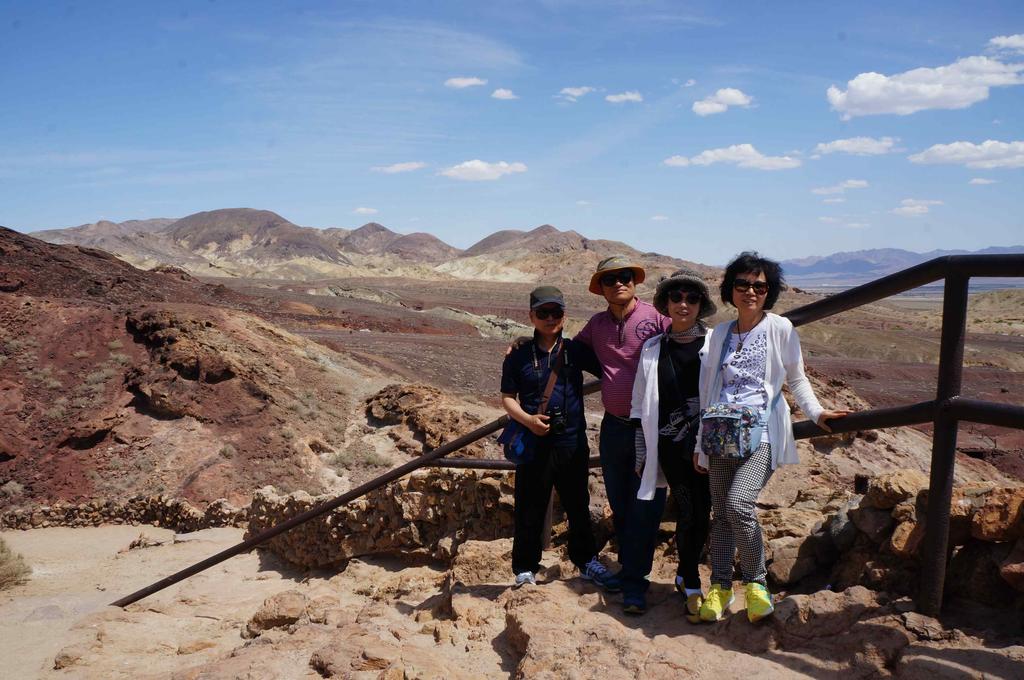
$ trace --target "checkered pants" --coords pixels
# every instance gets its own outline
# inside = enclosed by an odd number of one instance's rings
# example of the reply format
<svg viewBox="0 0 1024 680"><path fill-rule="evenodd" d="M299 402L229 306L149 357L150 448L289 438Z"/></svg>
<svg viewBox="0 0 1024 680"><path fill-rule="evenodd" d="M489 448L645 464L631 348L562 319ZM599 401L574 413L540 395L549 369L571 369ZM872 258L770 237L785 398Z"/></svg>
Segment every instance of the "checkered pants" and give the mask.
<svg viewBox="0 0 1024 680"><path fill-rule="evenodd" d="M739 551L742 576L744 583L757 582L767 586L763 535L756 513L756 498L772 476L771 445L764 442L747 460L733 460L711 457L709 461L710 488L713 512L711 539L712 584L718 584L726 589L732 589L734 552Z"/></svg>

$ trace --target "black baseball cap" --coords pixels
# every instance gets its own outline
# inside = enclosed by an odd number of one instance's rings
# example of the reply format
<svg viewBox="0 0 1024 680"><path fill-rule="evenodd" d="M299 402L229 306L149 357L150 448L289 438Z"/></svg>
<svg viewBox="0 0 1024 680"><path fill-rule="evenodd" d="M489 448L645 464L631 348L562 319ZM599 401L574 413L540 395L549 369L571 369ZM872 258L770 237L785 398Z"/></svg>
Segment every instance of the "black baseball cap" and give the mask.
<svg viewBox="0 0 1024 680"><path fill-rule="evenodd" d="M564 298L562 292L557 288L553 286L540 286L531 291L530 296L530 309L533 310L543 305L554 303L564 309L565 307Z"/></svg>

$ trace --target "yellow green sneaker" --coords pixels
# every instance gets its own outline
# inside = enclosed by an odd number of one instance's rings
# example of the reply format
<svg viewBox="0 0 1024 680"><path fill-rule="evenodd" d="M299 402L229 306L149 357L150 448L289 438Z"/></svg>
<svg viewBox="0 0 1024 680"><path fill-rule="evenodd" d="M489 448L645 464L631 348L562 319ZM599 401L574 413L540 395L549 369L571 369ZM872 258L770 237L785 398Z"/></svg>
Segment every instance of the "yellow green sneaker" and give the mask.
<svg viewBox="0 0 1024 680"><path fill-rule="evenodd" d="M713 622L721 620L725 614L726 609L734 602L734 595L732 589L724 589L718 584L713 584L703 601L699 609L699 619L706 622Z"/></svg>
<svg viewBox="0 0 1024 680"><path fill-rule="evenodd" d="M704 601L702 594L698 593L690 594L686 599L686 619L691 623L698 623L701 621L700 614L700 610Z"/></svg>
<svg viewBox="0 0 1024 680"><path fill-rule="evenodd" d="M772 613L774 610L770 593L764 585L755 582L746 584L745 592L745 596L748 618L751 623L756 623Z"/></svg>

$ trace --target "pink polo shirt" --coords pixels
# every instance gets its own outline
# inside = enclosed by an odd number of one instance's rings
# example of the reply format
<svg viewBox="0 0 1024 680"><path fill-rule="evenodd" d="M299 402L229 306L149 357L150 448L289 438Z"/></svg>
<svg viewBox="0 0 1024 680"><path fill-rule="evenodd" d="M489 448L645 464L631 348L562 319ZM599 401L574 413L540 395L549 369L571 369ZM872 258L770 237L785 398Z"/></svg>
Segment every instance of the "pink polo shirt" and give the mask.
<svg viewBox="0 0 1024 680"><path fill-rule="evenodd" d="M616 416L629 418L633 384L637 370L641 349L646 340L665 331L671 324L671 320L658 312L651 304L638 300L634 309L620 322L607 310L594 315L574 339L584 343L593 349L602 367L601 393L603 405L606 411Z"/></svg>

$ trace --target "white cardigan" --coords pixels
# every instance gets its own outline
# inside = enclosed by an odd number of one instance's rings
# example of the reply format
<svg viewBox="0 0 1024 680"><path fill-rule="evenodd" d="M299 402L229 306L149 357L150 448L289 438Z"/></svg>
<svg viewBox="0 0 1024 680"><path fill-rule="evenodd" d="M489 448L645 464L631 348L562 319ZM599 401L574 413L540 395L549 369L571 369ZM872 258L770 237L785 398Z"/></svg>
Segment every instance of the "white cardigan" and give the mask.
<svg viewBox="0 0 1024 680"><path fill-rule="evenodd" d="M636 497L641 500L652 500L657 487L667 487L667 481L660 467L658 455L660 409L658 371L663 333L646 340L641 350L639 365L633 387L630 418L640 420L646 444L646 461L641 477L641 484ZM705 340L705 348L707 345L709 336Z"/></svg>
<svg viewBox="0 0 1024 680"><path fill-rule="evenodd" d="M795 328L787 318L771 313L766 313L767 352L765 383L769 404L786 384L805 415L813 422L817 421L824 409L819 403L805 374L799 338ZM718 364L721 356L722 346L733 322L727 321L716 325L706 337L704 345L699 354L701 360L700 383L700 404L702 410L719 400L721 389L721 368ZM792 427L790 409L785 399L780 397L771 413L768 425L772 451L772 468L799 463ZM701 450L701 434L698 429L696 449L700 465L707 468L709 458Z"/></svg>

